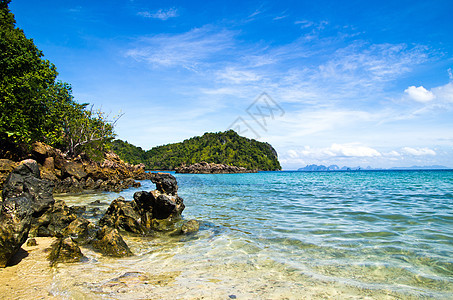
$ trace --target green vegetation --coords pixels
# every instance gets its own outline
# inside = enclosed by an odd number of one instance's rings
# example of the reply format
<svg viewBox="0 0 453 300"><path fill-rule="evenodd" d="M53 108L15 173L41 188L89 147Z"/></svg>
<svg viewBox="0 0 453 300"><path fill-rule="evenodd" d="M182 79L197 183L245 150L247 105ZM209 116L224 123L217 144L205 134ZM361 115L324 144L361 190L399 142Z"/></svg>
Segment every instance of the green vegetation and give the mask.
<svg viewBox="0 0 453 300"><path fill-rule="evenodd" d="M112 150L123 160L131 164L136 164L145 163L146 159L146 152L140 147L135 146L131 144L126 141L124 141L117 139L112 142Z"/></svg>
<svg viewBox="0 0 453 300"><path fill-rule="evenodd" d="M15 26L15 19L8 7L11 0L0 0L0 143L12 145L23 144L29 144L36 141L41 141L58 148L73 156L83 153L93 156L103 152L108 144L114 137L113 127L115 122L106 121L107 116L102 112L87 108L89 104L79 104L73 98L71 88L69 84L57 81L57 71L55 65L43 58L43 53L35 45L32 39L27 39L23 31Z"/></svg>
<svg viewBox="0 0 453 300"><path fill-rule="evenodd" d="M248 169L271 170L280 170L281 167L278 161L277 154L270 144L239 136L235 131L229 130L230 131L215 133L206 133L200 137L193 137L182 142L155 147L146 152L126 142L118 140L114 141L113 146L113 150L124 160L131 163L135 163L140 161L144 163L148 169L160 170L172 170L184 164L188 165L204 161L210 163L219 163L243 167Z"/></svg>

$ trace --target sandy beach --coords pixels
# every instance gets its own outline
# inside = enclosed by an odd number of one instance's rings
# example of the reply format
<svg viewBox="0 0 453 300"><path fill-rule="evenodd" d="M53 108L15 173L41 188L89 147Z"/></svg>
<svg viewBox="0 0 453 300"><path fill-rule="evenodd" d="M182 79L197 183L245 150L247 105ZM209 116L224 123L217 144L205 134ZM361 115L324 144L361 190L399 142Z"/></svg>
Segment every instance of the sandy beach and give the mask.
<svg viewBox="0 0 453 300"><path fill-rule="evenodd" d="M37 246L28 246L24 244L21 249L13 258L8 267L0 269L0 298L5 299L58 299L50 294L48 290L52 283L53 272L50 267L49 262L46 258L48 254L48 250L55 238L36 237Z"/></svg>

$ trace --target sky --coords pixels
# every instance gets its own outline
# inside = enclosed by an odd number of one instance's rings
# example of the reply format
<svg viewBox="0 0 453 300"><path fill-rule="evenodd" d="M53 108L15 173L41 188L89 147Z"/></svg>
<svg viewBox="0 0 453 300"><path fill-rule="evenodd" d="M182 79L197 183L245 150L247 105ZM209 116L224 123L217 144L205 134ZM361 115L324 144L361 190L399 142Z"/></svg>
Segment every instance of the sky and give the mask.
<svg viewBox="0 0 453 300"><path fill-rule="evenodd" d="M283 169L290 170L313 164L383 168L438 165L453 167L453 0L335 1L153 1L135 0L89 1L81 0L49 1L13 0L9 6L16 18L17 24L57 68L60 80L70 83L76 100L81 103L90 103L108 113L112 117L123 114L116 126L116 136L146 150L155 146L176 142L208 132L216 132L234 129L241 135L269 143L277 150Z"/></svg>

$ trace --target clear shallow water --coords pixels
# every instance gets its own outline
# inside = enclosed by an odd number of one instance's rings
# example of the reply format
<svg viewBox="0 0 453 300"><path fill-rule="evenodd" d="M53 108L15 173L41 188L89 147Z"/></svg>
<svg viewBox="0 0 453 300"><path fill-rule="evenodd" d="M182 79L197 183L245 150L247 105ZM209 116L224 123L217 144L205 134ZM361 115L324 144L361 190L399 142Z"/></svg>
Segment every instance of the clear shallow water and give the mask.
<svg viewBox="0 0 453 300"><path fill-rule="evenodd" d="M151 298L212 299L235 299L367 298L373 299L412 298L451 298L453 294L453 171L390 171L386 172L340 172L318 173L292 172L266 172L255 174L234 174L212 175L176 174L180 194L187 206L183 214L185 219L198 219L202 224L200 232L192 237L171 237L160 235L152 237L125 236L135 256L122 259L105 258L89 249L82 249L87 258L83 263L60 265L56 268L51 293L69 298L104 299L147 299ZM131 201L134 191L155 189L150 181L143 181L142 187L121 192L57 197L65 200L68 205L87 205L96 199L101 201L100 209L104 211L115 197L122 196Z"/></svg>

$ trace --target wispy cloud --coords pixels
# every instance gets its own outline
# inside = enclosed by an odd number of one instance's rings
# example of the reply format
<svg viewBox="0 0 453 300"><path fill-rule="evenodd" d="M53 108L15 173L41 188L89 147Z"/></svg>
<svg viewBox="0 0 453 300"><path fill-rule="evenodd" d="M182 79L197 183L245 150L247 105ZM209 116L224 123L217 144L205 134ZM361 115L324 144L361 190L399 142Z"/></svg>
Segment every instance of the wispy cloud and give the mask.
<svg viewBox="0 0 453 300"><path fill-rule="evenodd" d="M178 17L179 15L178 10L175 8L171 8L167 9L160 9L155 12L143 11L137 13L137 15L147 18L151 18L163 20L164 21L169 19L170 18Z"/></svg>
<svg viewBox="0 0 453 300"><path fill-rule="evenodd" d="M423 156L432 155L436 155L436 153L434 150L427 148L420 148L404 147L402 150L404 153L416 156Z"/></svg>
<svg viewBox="0 0 453 300"><path fill-rule="evenodd" d="M135 47L126 51L126 56L131 57L138 61L144 61L154 66L171 67L180 67L195 70L198 65L205 63L219 55L229 50L233 45L233 40L234 32L226 30L216 30L210 26L206 26L201 28L197 28L185 33L173 35L157 35L149 37L145 37L138 40Z"/></svg>

